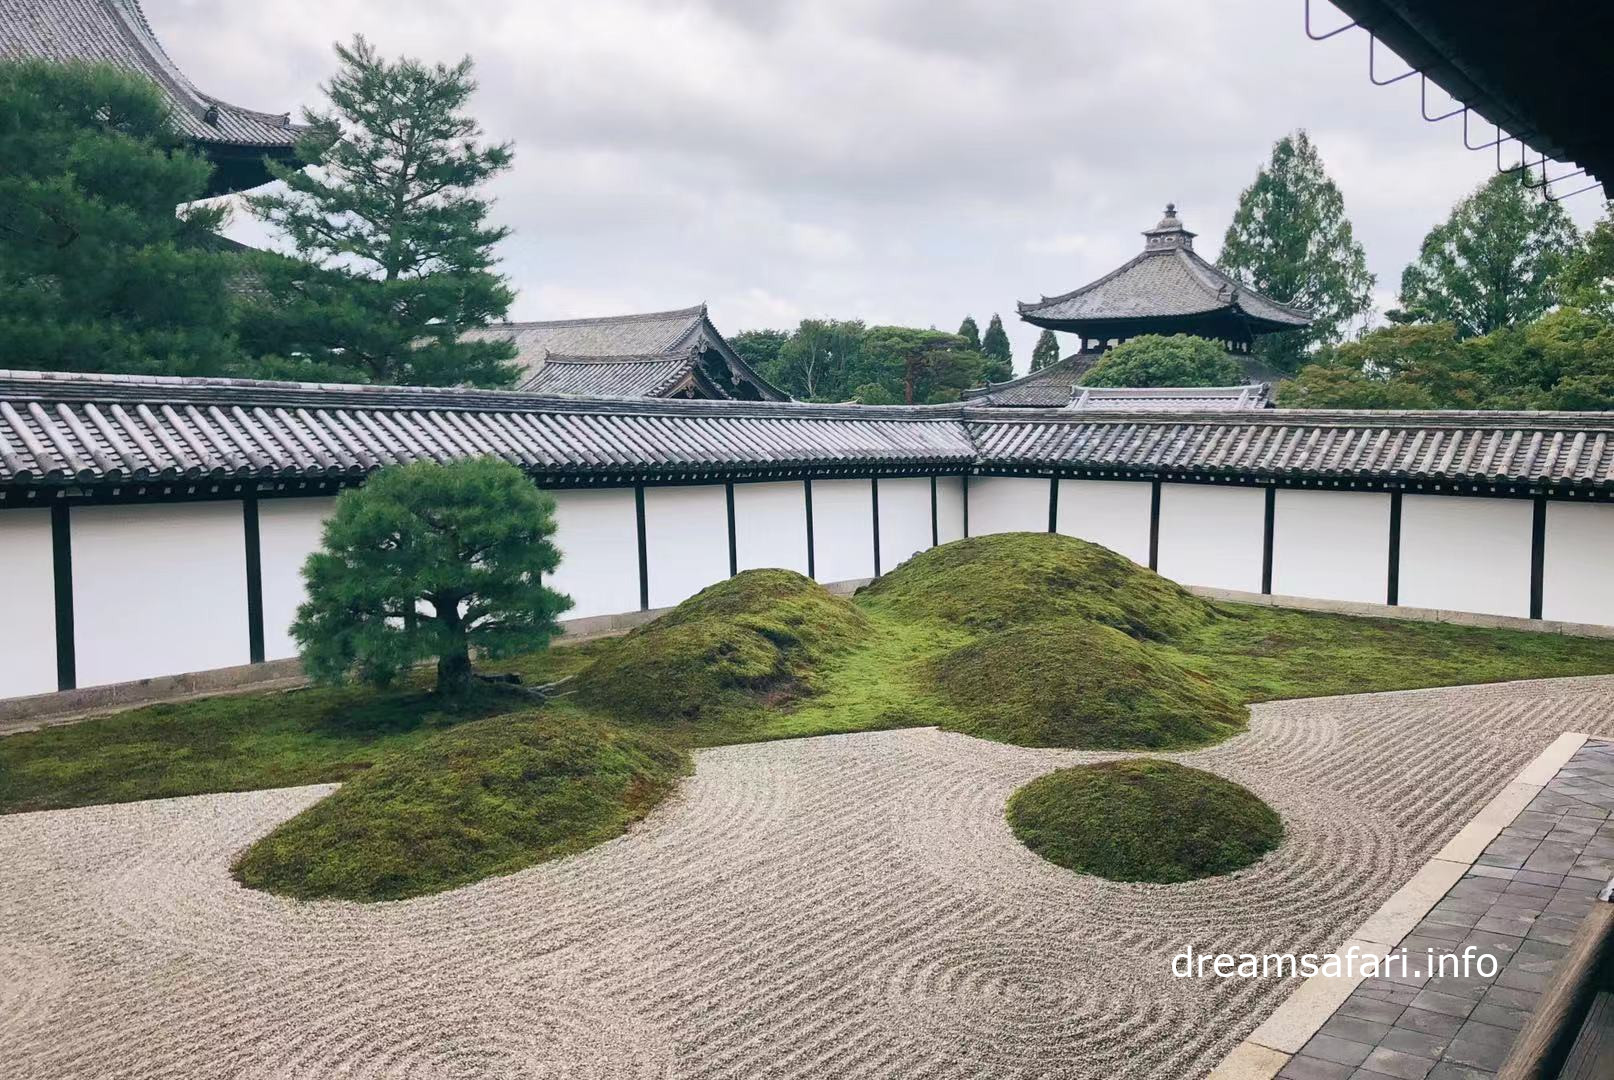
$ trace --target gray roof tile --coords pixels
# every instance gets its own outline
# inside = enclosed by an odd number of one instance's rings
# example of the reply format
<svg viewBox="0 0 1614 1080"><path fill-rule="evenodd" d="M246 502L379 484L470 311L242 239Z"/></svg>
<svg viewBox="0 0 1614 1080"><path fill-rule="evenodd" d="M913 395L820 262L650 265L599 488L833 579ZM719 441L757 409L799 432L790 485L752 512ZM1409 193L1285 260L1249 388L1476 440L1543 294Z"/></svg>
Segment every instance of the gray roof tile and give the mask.
<svg viewBox="0 0 1614 1080"><path fill-rule="evenodd" d="M182 133L201 142L245 147L290 148L299 131L287 114L274 114L245 109L200 92L178 69L159 44L136 0L0 0L0 57L31 57L62 61L107 62L150 77L168 97Z"/></svg>

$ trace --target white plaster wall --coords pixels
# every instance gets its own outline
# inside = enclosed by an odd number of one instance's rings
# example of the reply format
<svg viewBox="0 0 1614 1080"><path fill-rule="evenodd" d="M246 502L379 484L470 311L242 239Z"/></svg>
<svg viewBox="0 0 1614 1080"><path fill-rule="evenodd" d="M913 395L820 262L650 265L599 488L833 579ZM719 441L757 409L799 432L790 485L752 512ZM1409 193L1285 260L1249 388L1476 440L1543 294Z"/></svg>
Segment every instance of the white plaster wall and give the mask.
<svg viewBox="0 0 1614 1080"><path fill-rule="evenodd" d="M960 476L937 477L937 534L939 542L943 544L964 538L964 478Z"/></svg>
<svg viewBox="0 0 1614 1080"><path fill-rule="evenodd" d="M826 583L869 578L873 576L873 510L870 480L822 480L813 482L814 550L816 580Z"/></svg>
<svg viewBox="0 0 1614 1080"><path fill-rule="evenodd" d="M545 581L553 588L572 597L575 605L561 616L568 619L637 611L640 606L637 531L634 491L630 488L550 491L555 501L556 532L554 540L562 555L558 570Z"/></svg>
<svg viewBox="0 0 1614 1080"><path fill-rule="evenodd" d="M1390 494L1380 493L1280 489L1275 493L1272 592L1278 595L1384 604L1387 596Z"/></svg>
<svg viewBox="0 0 1614 1080"><path fill-rule="evenodd" d="M1265 492L1258 489L1170 483L1162 485L1158 545L1158 572L1183 584L1259 592L1262 579Z"/></svg>
<svg viewBox="0 0 1614 1080"><path fill-rule="evenodd" d="M50 513L49 509L0 510L0 577L5 599L0 605L0 698L48 692L57 690L55 635L54 578Z"/></svg>
<svg viewBox="0 0 1614 1080"><path fill-rule="evenodd" d="M258 508L263 605L265 660L295 657L299 651L289 632L297 607L306 599L302 568L308 556L321 546L323 523L334 510L336 500L333 496L260 500Z"/></svg>
<svg viewBox="0 0 1614 1080"><path fill-rule="evenodd" d="M1399 571L1399 601L1401 605L1527 617L1529 613L1531 530L1533 509L1529 500L1470 497L1408 495L1403 498Z"/></svg>
<svg viewBox="0 0 1614 1080"><path fill-rule="evenodd" d="M646 548L650 608L671 607L706 587L729 576L727 503L724 484L681 487L645 487Z"/></svg>
<svg viewBox="0 0 1614 1080"><path fill-rule="evenodd" d="M1614 505L1569 503L1548 501L1543 566L1543 619L1614 625Z"/></svg>
<svg viewBox="0 0 1614 1080"><path fill-rule="evenodd" d="M878 483L880 526L880 561L882 573L888 573L918 552L929 549L932 545L932 507L930 478L883 478Z"/></svg>
<svg viewBox="0 0 1614 1080"><path fill-rule="evenodd" d="M238 500L187 504L79 507L70 511L77 680L82 687L245 664L250 661L247 617L243 512Z"/></svg>
<svg viewBox="0 0 1614 1080"><path fill-rule="evenodd" d="M1057 510L1057 531L1104 546L1146 567L1148 561L1152 484L1126 481L1060 480Z"/></svg>
<svg viewBox="0 0 1614 1080"><path fill-rule="evenodd" d="M805 487L801 481L737 483L734 487L737 569L742 570L761 568L785 568L806 575L808 571L805 502Z"/></svg>
<svg viewBox="0 0 1614 1080"><path fill-rule="evenodd" d="M1014 531L1047 532L1051 481L1045 478L975 476L970 478L968 490L970 536L977 536Z"/></svg>

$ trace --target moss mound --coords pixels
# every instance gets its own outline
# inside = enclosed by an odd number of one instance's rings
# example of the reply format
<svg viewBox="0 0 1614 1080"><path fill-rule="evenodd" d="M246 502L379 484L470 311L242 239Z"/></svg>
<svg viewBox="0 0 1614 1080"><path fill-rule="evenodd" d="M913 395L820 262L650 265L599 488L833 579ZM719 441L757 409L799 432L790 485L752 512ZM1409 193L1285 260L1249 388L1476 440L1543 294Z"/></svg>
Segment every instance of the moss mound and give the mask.
<svg viewBox="0 0 1614 1080"><path fill-rule="evenodd" d="M1040 621L1070 618L1095 621L1144 639L1167 639L1199 626L1214 617L1211 605L1171 582L1104 547L1056 533L1008 533L967 539L929 549L863 590L862 596L904 617L934 619L973 630L998 630Z"/></svg>
<svg viewBox="0 0 1614 1080"><path fill-rule="evenodd" d="M931 664L939 688L964 718L946 725L974 736L1028 746L1092 749L1185 749L1213 743L1245 729L1246 707L1199 674L1188 671L1149 646L1105 625L1076 622L1040 623L987 635L950 653Z"/></svg>
<svg viewBox="0 0 1614 1080"><path fill-rule="evenodd" d="M1132 760L1069 768L1040 777L1016 791L1008 803L1007 816L1015 835L1033 851L1059 866L1117 881L1175 883L1228 873L1252 864L1282 841L1284 829L1278 814L1247 789L1207 772L1164 761Z"/></svg>
<svg viewBox="0 0 1614 1080"><path fill-rule="evenodd" d="M654 621L632 632L578 675L573 685L580 701L620 717L661 722L697 721L731 710L779 703L809 692L820 663L867 636L868 620L857 608L804 576L785 569L750 570L710 587Z"/></svg>
<svg viewBox="0 0 1614 1080"><path fill-rule="evenodd" d="M582 850L616 836L649 811L687 769L688 755L649 733L626 731L577 716L525 712L473 721L428 738L349 781L333 795L286 822L246 850L234 866L235 876L246 886L304 899L390 900L436 892Z"/></svg>

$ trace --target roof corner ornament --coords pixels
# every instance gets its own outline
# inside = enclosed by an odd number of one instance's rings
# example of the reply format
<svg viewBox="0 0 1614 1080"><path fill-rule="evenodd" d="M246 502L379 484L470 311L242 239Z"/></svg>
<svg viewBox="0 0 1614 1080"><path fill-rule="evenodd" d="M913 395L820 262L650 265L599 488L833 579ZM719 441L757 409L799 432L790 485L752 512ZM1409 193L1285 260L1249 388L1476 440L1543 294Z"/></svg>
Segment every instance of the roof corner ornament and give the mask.
<svg viewBox="0 0 1614 1080"><path fill-rule="evenodd" d="M220 114L217 102L209 102L203 114L203 120L208 124L215 127L219 126Z"/></svg>

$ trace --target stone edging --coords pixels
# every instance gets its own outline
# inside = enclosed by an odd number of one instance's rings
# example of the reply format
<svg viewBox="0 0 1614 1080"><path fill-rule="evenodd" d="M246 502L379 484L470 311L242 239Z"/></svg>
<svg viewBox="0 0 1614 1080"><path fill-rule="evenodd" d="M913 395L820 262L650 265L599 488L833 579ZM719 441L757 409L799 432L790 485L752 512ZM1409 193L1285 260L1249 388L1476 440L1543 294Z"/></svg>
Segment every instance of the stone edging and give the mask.
<svg viewBox="0 0 1614 1080"><path fill-rule="evenodd" d="M1354 948L1359 956L1387 957L1472 866L1485 849L1544 788L1590 737L1582 733L1564 733L1548 746L1344 942L1337 951L1341 955ZM1307 979L1209 1074L1205 1080L1272 1080L1362 982L1363 975L1327 977L1319 973Z"/></svg>
<svg viewBox="0 0 1614 1080"><path fill-rule="evenodd" d="M1210 599L1260 606L1426 622L1439 622L1471 627L1506 629L1584 637L1606 638L1614 636L1614 626L1491 614L1366 602L1332 600L1260 593L1204 586L1183 586L1191 593Z"/></svg>

